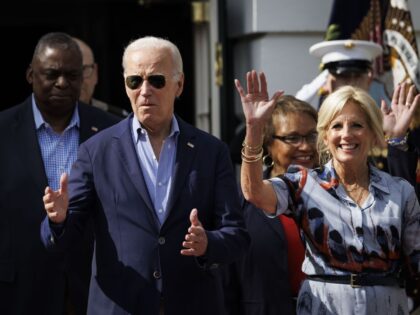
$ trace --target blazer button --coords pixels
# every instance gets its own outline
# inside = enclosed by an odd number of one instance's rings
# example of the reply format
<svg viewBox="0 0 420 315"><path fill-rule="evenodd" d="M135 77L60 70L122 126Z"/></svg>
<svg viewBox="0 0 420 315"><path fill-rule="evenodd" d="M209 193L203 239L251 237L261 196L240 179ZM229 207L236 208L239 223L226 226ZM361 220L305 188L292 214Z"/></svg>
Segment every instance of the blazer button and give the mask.
<svg viewBox="0 0 420 315"><path fill-rule="evenodd" d="M153 273L153 277L156 279L160 279L161 277L161 273L158 271L154 271Z"/></svg>
<svg viewBox="0 0 420 315"><path fill-rule="evenodd" d="M158 238L158 242L160 245L164 245L166 241L165 238L166 237L160 237Z"/></svg>

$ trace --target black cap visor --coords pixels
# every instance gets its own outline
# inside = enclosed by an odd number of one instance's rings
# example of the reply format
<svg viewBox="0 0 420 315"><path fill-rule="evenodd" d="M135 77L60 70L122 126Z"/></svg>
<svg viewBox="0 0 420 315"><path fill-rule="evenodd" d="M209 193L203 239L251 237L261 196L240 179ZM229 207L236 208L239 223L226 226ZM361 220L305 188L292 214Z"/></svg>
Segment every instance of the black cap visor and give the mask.
<svg viewBox="0 0 420 315"><path fill-rule="evenodd" d="M371 68L371 62L367 60L343 60L341 61L337 61L328 63L324 65L323 69L328 69L329 72L334 75L343 75L356 74L360 74L368 72Z"/></svg>

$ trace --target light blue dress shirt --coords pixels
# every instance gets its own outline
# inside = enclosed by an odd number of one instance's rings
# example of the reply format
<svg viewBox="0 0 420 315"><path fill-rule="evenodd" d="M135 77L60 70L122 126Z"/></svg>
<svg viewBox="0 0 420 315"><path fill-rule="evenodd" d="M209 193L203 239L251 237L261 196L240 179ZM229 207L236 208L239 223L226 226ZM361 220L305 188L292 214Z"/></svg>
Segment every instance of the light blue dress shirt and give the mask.
<svg viewBox="0 0 420 315"><path fill-rule="evenodd" d="M136 117L134 116L132 120L132 129L134 142L137 152L141 168L154 209L161 224L164 222L167 214L167 205L171 189L174 168L176 156L176 149L179 132L179 126L174 116L172 119L171 129L168 137L164 140L158 161L155 155L146 129L143 128Z"/></svg>
<svg viewBox="0 0 420 315"><path fill-rule="evenodd" d="M32 96L32 106L34 117L37 136L48 181L48 185L54 190L59 189L59 183L61 174L65 172L69 174L72 166L76 159L79 143L79 129L80 123L77 106L76 106L69 124L61 134L55 132L49 124L45 122L37 106L33 94Z"/></svg>

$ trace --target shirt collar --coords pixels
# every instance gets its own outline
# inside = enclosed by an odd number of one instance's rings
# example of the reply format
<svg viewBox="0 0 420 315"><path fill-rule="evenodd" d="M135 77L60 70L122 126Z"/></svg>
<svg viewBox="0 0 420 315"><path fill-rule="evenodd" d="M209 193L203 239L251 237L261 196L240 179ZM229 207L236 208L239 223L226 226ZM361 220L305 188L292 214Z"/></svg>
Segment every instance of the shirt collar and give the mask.
<svg viewBox="0 0 420 315"><path fill-rule="evenodd" d="M134 137L135 143L137 143L141 134L147 134L147 130L141 126L140 122L138 120L135 115L133 115L132 122L132 129ZM179 126L179 125L175 117L175 115L173 115L171 123L171 129L168 138L175 136L180 133Z"/></svg>
<svg viewBox="0 0 420 315"><path fill-rule="evenodd" d="M43 119L43 118L41 113L36 104L34 94L32 94L32 106L35 123L36 130L40 129L44 124L47 127L51 126ZM80 127L80 120L78 112L78 104L76 104L75 109L73 112L72 117L69 124L68 125L65 130L67 130L75 126Z"/></svg>
<svg viewBox="0 0 420 315"><path fill-rule="evenodd" d="M390 192L388 185L386 181L383 177L378 169L371 164L369 164L370 180L370 184L373 188L381 190L385 193L389 194ZM331 182L334 178L336 185L334 185L335 190L339 184L338 177L334 168L332 164L332 160L325 164L321 175L320 176L323 180Z"/></svg>
<svg viewBox="0 0 420 315"><path fill-rule="evenodd" d="M370 182L372 186L388 194L390 193L389 187L386 180L385 180L384 176L381 176L381 171L376 168L377 167L370 166L370 175L371 179Z"/></svg>

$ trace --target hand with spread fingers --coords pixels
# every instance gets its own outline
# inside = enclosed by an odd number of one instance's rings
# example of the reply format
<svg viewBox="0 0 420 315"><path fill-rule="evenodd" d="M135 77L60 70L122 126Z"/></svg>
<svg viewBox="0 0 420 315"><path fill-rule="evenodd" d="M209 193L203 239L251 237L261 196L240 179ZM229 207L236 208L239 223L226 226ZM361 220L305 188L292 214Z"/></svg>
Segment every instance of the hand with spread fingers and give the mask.
<svg viewBox="0 0 420 315"><path fill-rule="evenodd" d="M247 123L251 123L262 120L263 123L270 118L275 105L276 99L281 96L284 92L280 91L275 92L272 98L269 99L265 74L262 72L258 74L254 69L246 74L247 82L247 91L246 95L245 92L239 81L236 78L235 83L238 92L240 96L245 117Z"/></svg>
<svg viewBox="0 0 420 315"><path fill-rule="evenodd" d="M68 175L65 173L63 173L60 178L60 187L57 191L53 191L50 187L46 187L44 196L43 197L44 206L48 216L49 220L54 223L59 224L64 222L66 218L69 201L68 200Z"/></svg>
<svg viewBox="0 0 420 315"><path fill-rule="evenodd" d="M207 248L208 244L208 240L206 232L198 218L198 213L197 209L193 209L190 214L190 219L191 225L188 230L188 234L185 235L185 240L181 245L185 248L181 250L181 254L187 256L196 256L196 257L205 255Z"/></svg>
<svg viewBox="0 0 420 315"><path fill-rule="evenodd" d="M391 138L395 138L402 137L406 134L417 107L420 105L420 94L416 94L416 89L414 85L409 86L407 83L403 83L395 88L393 95L391 105L389 108L385 102L386 101L382 101L381 106L381 110L383 114L383 126L385 135Z"/></svg>

